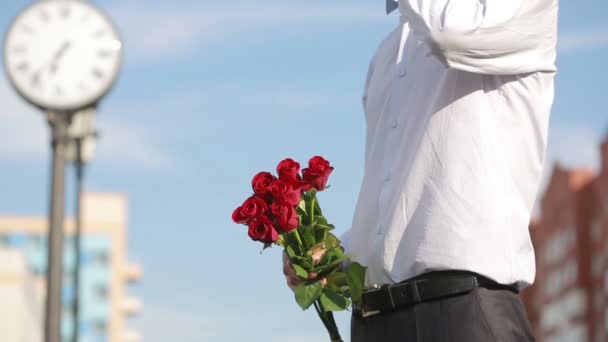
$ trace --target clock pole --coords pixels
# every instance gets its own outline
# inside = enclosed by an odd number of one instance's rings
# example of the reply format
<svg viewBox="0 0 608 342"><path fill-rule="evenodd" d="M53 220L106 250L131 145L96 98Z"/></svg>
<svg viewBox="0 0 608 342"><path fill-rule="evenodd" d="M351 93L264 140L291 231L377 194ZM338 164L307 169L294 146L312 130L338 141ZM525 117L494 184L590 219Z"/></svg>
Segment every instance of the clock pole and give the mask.
<svg viewBox="0 0 608 342"><path fill-rule="evenodd" d="M61 335L62 274L63 248L63 236L65 181L65 168L66 148L69 141L68 128L71 117L70 113L48 112L48 118L51 129L52 166L49 226L48 256L47 283L45 314L45 342L61 342Z"/></svg>
<svg viewBox="0 0 608 342"><path fill-rule="evenodd" d="M61 342L62 299L65 190L65 164L68 156L70 140L69 125L79 110L100 102L115 83L121 67L122 55L122 44L118 32L108 16L87 1L56 0L34 1L17 15L6 34L3 47L4 65L11 84L20 96L46 114L51 131L52 160L49 214L44 332L44 342ZM78 316L78 300L75 300L74 314ZM37 48L44 45L45 53L39 53ZM76 32L90 32L95 34L73 34ZM70 20L77 16L82 20ZM76 338L79 331L75 330Z"/></svg>
<svg viewBox="0 0 608 342"><path fill-rule="evenodd" d="M84 170L87 163L93 158L95 143L97 137L97 133L94 126L95 122L96 108L95 106L78 111L73 114L68 132L70 140L70 146L65 160L74 164L76 180L76 184L75 188L76 192L74 247L75 260L73 271L73 287L74 293L72 305L72 314L73 318L72 331L72 342L79 342L80 332L80 301L81 294L80 290L81 266L81 245L83 222L81 204L82 206Z"/></svg>

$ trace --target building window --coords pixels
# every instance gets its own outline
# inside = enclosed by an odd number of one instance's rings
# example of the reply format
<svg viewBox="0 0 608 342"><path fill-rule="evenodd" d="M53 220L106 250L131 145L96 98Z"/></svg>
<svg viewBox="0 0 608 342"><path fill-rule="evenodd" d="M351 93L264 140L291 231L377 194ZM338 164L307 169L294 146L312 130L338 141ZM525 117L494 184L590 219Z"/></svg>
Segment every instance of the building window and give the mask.
<svg viewBox="0 0 608 342"><path fill-rule="evenodd" d="M548 276L546 284L546 292L549 297L554 297L558 295L563 289L568 287L572 285L576 282L577 276L577 265L576 260L570 260L567 264L558 269L554 271Z"/></svg>
<svg viewBox="0 0 608 342"><path fill-rule="evenodd" d="M594 302L596 306L596 312L601 313L601 312L604 308L604 295L601 290L597 289L594 292Z"/></svg>
<svg viewBox="0 0 608 342"><path fill-rule="evenodd" d="M601 327L596 329L595 340L595 342L604 342L604 332L602 328Z"/></svg>
<svg viewBox="0 0 608 342"><path fill-rule="evenodd" d="M73 274L72 270L64 270L63 276L63 280L64 286L67 285L72 284L74 280L74 272Z"/></svg>
<svg viewBox="0 0 608 342"><path fill-rule="evenodd" d="M598 278L601 277L601 273L603 270L603 257L601 254L596 257L592 258L592 274L594 278Z"/></svg>
<svg viewBox="0 0 608 342"><path fill-rule="evenodd" d="M585 313L586 301L586 294L580 289L572 289L549 304L541 312L540 326L542 330L546 332L556 329L562 328L575 318ZM577 338L571 341L579 341Z"/></svg>
<svg viewBox="0 0 608 342"><path fill-rule="evenodd" d="M75 292L73 287L71 283L67 284L64 284L62 294L62 301L64 304L68 304L72 302L75 298Z"/></svg>
<svg viewBox="0 0 608 342"><path fill-rule="evenodd" d="M104 321L96 321L94 324L94 334L98 336L101 336L106 334L107 326L106 322Z"/></svg>
<svg viewBox="0 0 608 342"><path fill-rule="evenodd" d="M80 259L81 265L89 265L91 261L92 257L89 252L82 251L80 254Z"/></svg>
<svg viewBox="0 0 608 342"><path fill-rule="evenodd" d="M95 296L100 300L107 300L108 294L108 290L106 286L102 285L95 287Z"/></svg>
<svg viewBox="0 0 608 342"><path fill-rule="evenodd" d="M572 245L574 245L576 238L576 232L575 227L569 227L556 233L553 237L548 240L547 246L544 253L545 264L549 265L554 264L558 262L563 259L570 249Z"/></svg>
<svg viewBox="0 0 608 342"><path fill-rule="evenodd" d="M21 248L25 246L27 239L25 235L21 234L14 234L9 237L8 245L11 247L16 248Z"/></svg>
<svg viewBox="0 0 608 342"><path fill-rule="evenodd" d="M104 267L108 265L108 253L105 251L99 251L95 256L95 264L98 266L104 266Z"/></svg>
<svg viewBox="0 0 608 342"><path fill-rule="evenodd" d="M577 262L576 260L572 260L570 261L569 261L565 268L565 273L566 273L564 286L568 286L572 285L576 282L578 273L577 270Z"/></svg>
<svg viewBox="0 0 608 342"><path fill-rule="evenodd" d="M602 228L603 228L600 222L600 220L596 219L592 221L591 232L592 241L596 242L600 242L602 235Z"/></svg>

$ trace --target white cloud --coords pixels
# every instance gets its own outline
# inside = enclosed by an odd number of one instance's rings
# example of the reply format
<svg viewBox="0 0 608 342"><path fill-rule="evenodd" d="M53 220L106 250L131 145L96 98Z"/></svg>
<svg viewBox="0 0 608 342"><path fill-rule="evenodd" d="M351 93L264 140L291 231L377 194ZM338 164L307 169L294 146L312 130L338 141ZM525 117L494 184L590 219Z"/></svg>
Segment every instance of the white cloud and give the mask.
<svg viewBox="0 0 608 342"><path fill-rule="evenodd" d="M558 52L565 53L582 49L587 49L608 46L608 28L603 30L574 33L566 33L559 36L558 43Z"/></svg>
<svg viewBox="0 0 608 342"><path fill-rule="evenodd" d="M133 63L162 61L167 59L183 57L212 42L227 40L236 35L249 35L253 38L269 28L282 30L308 26L313 27L321 23L366 22L388 20L376 4L301 3L273 2L262 5L251 2L230 2L226 5L211 5L207 3L189 3L176 7L170 4L147 3L145 7L133 0L110 7L109 11L123 33L126 44L127 61ZM558 41L560 54L576 50L608 46L608 28L584 32L575 32L560 34Z"/></svg>
<svg viewBox="0 0 608 342"><path fill-rule="evenodd" d="M21 161L39 160L50 154L49 129L44 115L32 106L21 100L6 81L2 78L0 85L0 160ZM98 143L98 149L95 159L113 166L118 166L130 168L165 168L172 164L171 155L160 146L154 133L139 123L102 117L98 120L100 125L101 137Z"/></svg>
<svg viewBox="0 0 608 342"><path fill-rule="evenodd" d="M172 4L158 4L148 3L144 6L135 2L123 2L108 10L117 23L119 28L124 35L128 62L139 62L158 61L185 56L204 45L214 41L225 40L236 34L255 34L265 29L280 29L313 26L325 22L357 22L375 20L385 18L378 6L350 4L319 4L293 3L283 2L262 5L252 2L242 4L231 2L222 6L198 3L192 4L184 4L177 8Z"/></svg>
<svg viewBox="0 0 608 342"><path fill-rule="evenodd" d="M120 166L130 168L139 168L166 169L171 167L175 163L169 151L158 144L157 138L151 130L147 128L140 122L131 122L127 120L118 120L104 119L100 124L100 138L98 142L98 149L95 159L102 163L107 163L115 167Z"/></svg>
<svg viewBox="0 0 608 342"><path fill-rule="evenodd" d="M19 98L15 91L9 85L5 78L0 78L0 160L25 160L38 159L42 158L46 155L49 148L49 135L46 120L43 114L29 105Z"/></svg>

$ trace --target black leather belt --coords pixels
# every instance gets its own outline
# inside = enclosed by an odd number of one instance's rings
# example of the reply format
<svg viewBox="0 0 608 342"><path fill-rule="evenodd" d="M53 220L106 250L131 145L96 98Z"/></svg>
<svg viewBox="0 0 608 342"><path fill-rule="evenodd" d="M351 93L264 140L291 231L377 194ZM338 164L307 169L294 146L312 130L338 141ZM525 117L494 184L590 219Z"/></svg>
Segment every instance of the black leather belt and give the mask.
<svg viewBox="0 0 608 342"><path fill-rule="evenodd" d="M362 293L361 305L353 305L353 312L363 317L371 316L382 312L394 310L398 308L423 302L466 293L471 291L478 287L483 287L491 289L498 289L509 290L519 295L519 290L515 284L511 285L506 285L500 284L488 278L474 272L449 270L447 271L435 271L423 274L400 283L392 285L377 286Z"/></svg>

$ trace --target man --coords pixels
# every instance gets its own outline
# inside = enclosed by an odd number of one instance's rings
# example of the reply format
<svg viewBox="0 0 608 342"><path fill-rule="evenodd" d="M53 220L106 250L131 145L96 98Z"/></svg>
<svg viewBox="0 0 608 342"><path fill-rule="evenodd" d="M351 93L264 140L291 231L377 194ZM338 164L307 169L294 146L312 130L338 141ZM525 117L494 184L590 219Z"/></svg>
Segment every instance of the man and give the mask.
<svg viewBox="0 0 608 342"><path fill-rule="evenodd" d="M351 323L352 341L448 341L453 342L534 341L530 325L518 294L520 290L532 284L535 276L534 253L529 235L528 226L539 185L545 154L556 67L555 68L558 0L399 0L398 5L389 0L388 11L398 7L401 16L400 25L381 43L370 65L363 99L367 126L364 176L351 230L343 238L343 243L356 260L367 267L365 293L360 307L355 308ZM299 282L290 267L284 267L290 287Z"/></svg>

